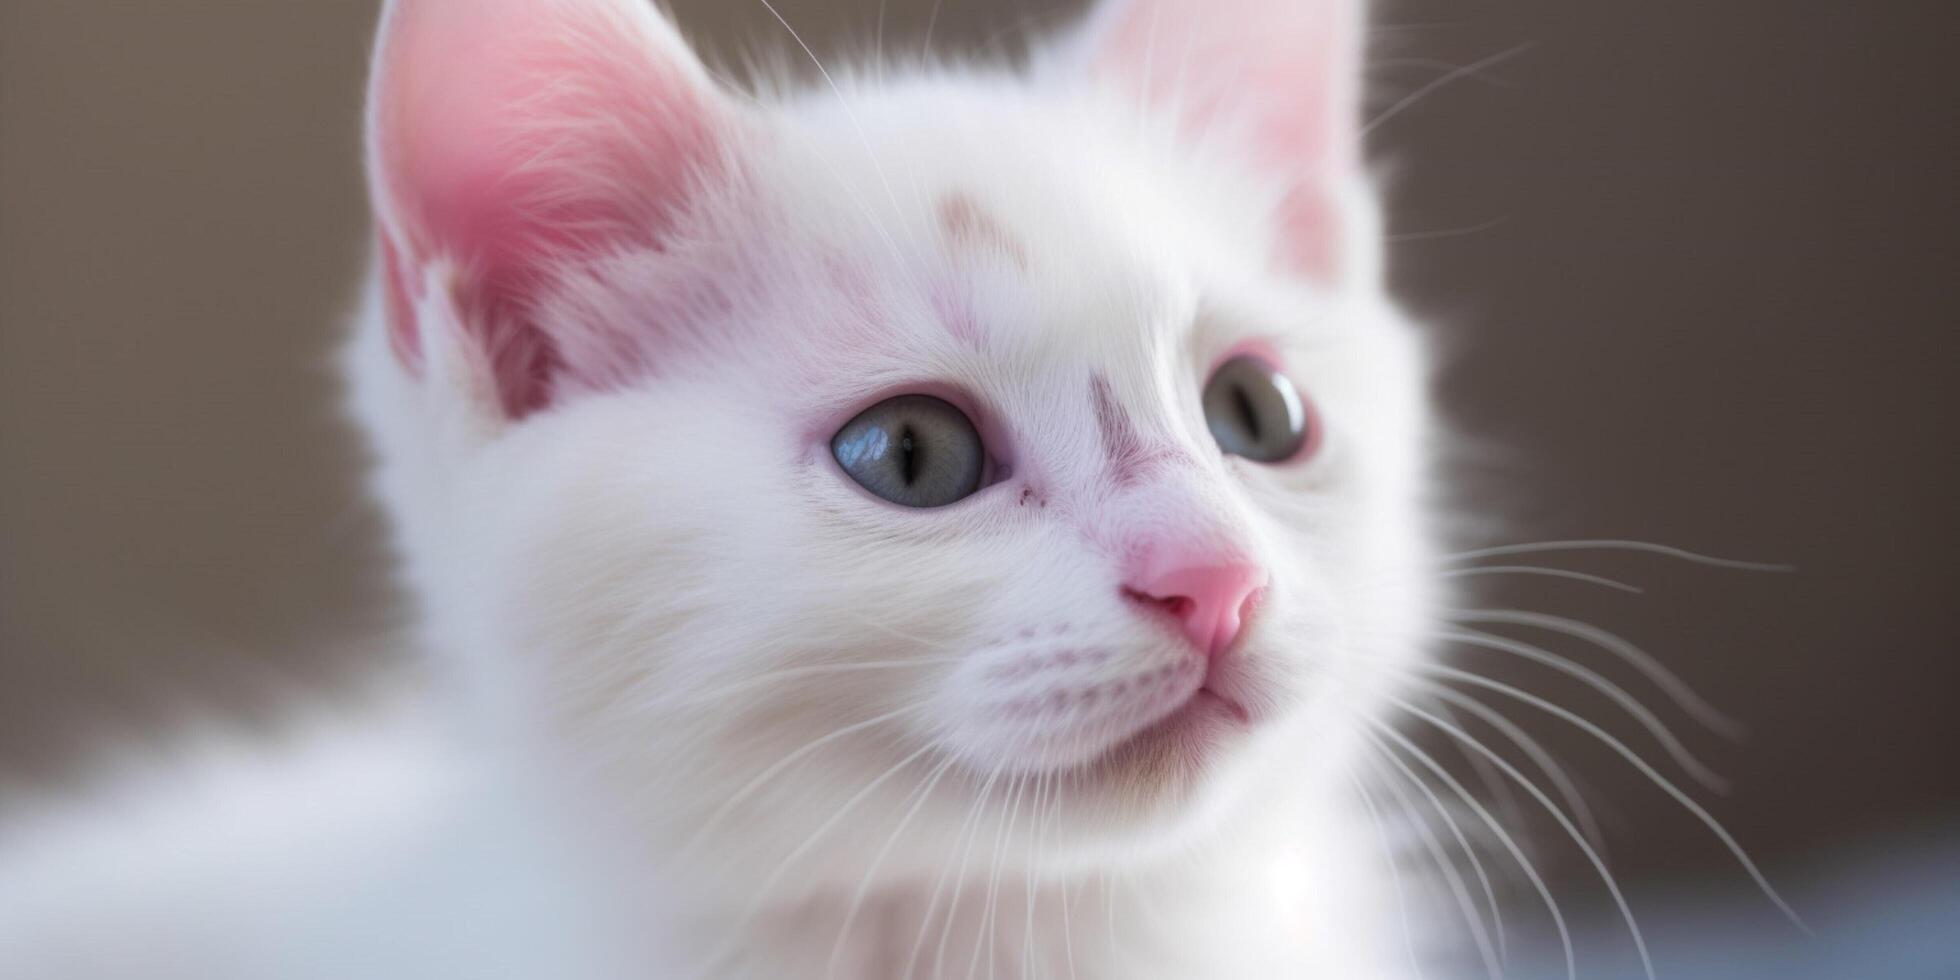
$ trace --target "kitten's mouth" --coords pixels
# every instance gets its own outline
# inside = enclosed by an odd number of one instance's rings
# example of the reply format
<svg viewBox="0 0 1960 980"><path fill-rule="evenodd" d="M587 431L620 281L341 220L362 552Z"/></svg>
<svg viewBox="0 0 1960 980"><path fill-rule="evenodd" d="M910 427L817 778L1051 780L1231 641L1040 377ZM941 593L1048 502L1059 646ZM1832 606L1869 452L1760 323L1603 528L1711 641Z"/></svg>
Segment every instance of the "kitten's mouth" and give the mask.
<svg viewBox="0 0 1960 980"><path fill-rule="evenodd" d="M1192 699L1193 703L1204 701L1215 703L1218 709L1225 712L1241 726L1249 726L1251 721L1248 711L1238 702L1208 686L1199 689ZM1192 706L1188 704L1179 711L1189 710Z"/></svg>
<svg viewBox="0 0 1960 980"><path fill-rule="evenodd" d="M1190 775L1212 763L1225 746L1247 735L1254 721L1246 706L1208 681L1171 712L1112 746L1102 757L1096 769L1131 774Z"/></svg>
<svg viewBox="0 0 1960 980"><path fill-rule="evenodd" d="M1201 687L1181 706L1164 718L1148 726L1130 740L1147 737L1160 730L1168 737L1183 734L1202 734L1188 730L1208 726L1222 726L1233 729L1247 729L1251 723L1250 715L1243 705L1207 684Z"/></svg>

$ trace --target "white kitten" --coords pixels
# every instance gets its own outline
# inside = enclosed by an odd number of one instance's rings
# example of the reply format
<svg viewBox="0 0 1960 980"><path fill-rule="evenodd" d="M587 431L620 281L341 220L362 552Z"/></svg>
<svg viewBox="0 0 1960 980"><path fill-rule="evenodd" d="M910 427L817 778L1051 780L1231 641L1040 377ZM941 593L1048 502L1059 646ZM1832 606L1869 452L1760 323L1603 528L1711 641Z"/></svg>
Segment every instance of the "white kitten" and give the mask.
<svg viewBox="0 0 1960 980"><path fill-rule="evenodd" d="M667 22L637 0L395 0L384 14L370 95L369 166L381 247L350 357L356 413L379 451L377 478L447 691L352 732L318 735L275 763L234 759L84 826L69 819L20 837L0 908L58 975L324 976L706 976L1391 977L1407 967L1373 828L1348 771L1366 726L1420 650L1434 613L1422 497L1425 409L1418 338L1382 292L1376 208L1356 155L1359 6L1348 0L1111 0L1018 73L962 68L835 78L796 94L749 100L715 84Z"/></svg>

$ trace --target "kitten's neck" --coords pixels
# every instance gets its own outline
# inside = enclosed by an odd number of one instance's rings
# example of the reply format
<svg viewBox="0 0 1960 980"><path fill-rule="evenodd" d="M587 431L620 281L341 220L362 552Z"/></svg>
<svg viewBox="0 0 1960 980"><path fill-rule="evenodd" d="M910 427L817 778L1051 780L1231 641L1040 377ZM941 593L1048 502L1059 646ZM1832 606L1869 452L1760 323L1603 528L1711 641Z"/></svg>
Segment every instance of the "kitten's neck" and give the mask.
<svg viewBox="0 0 1960 980"><path fill-rule="evenodd" d="M1023 873L993 872L980 854L965 878L900 882L857 895L855 888L772 909L693 910L656 939L677 970L696 969L701 976L754 978L811 975L891 980L899 978L980 975L1067 976L1071 964L1080 975L1138 978L1321 976L1360 980L1399 976L1392 938L1368 934L1381 919L1370 884L1376 876L1368 863L1371 832L1342 818L1315 817L1313 834L1301 835L1297 820L1268 819L1151 865L1114 873L1086 872L1032 881Z"/></svg>

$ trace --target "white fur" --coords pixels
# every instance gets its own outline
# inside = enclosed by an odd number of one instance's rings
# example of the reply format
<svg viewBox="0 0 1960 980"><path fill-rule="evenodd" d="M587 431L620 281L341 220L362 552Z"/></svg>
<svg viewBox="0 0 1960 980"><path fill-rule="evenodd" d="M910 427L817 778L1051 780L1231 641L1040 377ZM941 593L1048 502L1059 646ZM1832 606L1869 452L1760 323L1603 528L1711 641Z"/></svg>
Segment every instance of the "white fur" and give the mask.
<svg viewBox="0 0 1960 980"><path fill-rule="evenodd" d="M740 186L691 201L681 245L660 254L623 252L569 271L539 316L599 338L629 335L649 307L665 315L651 374L560 392L550 410L505 421L444 285L457 272L435 261L422 268L422 372L408 372L388 348L377 289L370 288L349 354L354 408L379 457L374 487L394 518L404 568L451 691L417 710L456 711L463 738L435 725L329 736L275 762L221 759L205 791L171 784L114 814L22 832L0 878L0 914L95 968L7 975L142 976L166 949L194 976L591 976L888 977L921 946L916 972L1061 977L1400 977L1405 964L1374 832L1348 780L1360 725L1413 657L1432 616L1423 492L1425 405L1417 337L1381 291L1374 199L1358 176L1340 190L1347 260L1333 283L1272 272L1274 188L1238 162L1230 128L1197 140L1113 94L980 71L938 70L878 82L860 78L747 108ZM1007 694L989 669L1060 629L1132 671L1174 658L1178 639L1125 605L1107 540L1173 526L1248 545L1274 583L1244 648L1272 715L1192 779L1060 785L985 708ZM974 393L1011 436L1014 477L953 509L909 514L871 502L836 470L824 442L856 406L927 381ZM1304 466L1266 468L1219 456L1198 408L1211 361L1246 338L1268 338L1326 422L1326 446ZM1184 449L1190 460L1123 492L1107 487L1087 382L1101 372L1138 426ZM1025 247L1025 263L949 250L934 205L949 191L969 196ZM947 282L971 305L985 341L965 347L939 323L932 290ZM1124 731L1085 736L1092 757Z"/></svg>

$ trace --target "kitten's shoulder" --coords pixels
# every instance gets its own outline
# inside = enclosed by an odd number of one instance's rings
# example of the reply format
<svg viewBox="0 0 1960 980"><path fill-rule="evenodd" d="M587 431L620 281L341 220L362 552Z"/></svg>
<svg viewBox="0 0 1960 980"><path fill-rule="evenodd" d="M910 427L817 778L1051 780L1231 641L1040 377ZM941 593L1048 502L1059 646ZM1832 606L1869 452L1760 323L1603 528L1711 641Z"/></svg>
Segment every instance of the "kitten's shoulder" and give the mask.
<svg viewBox="0 0 1960 980"><path fill-rule="evenodd" d="M476 963L484 976L538 976L539 963L522 956L543 946L543 920L561 908L552 873L497 783L479 771L458 741L410 703L402 701L293 723L282 736L261 740L203 734L179 739L171 749L132 753L69 793L10 802L0 826L0 976L141 977L382 977L427 975L433 964Z"/></svg>

